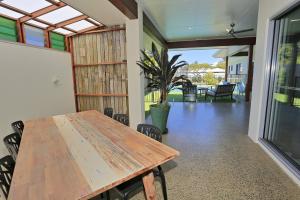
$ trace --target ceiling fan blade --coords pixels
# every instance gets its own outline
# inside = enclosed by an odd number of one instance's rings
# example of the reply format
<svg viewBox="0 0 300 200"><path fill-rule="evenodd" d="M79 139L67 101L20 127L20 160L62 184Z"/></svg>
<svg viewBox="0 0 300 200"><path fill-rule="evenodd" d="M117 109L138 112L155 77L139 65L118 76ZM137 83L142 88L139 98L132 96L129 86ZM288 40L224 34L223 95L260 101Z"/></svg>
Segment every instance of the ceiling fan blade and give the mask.
<svg viewBox="0 0 300 200"><path fill-rule="evenodd" d="M233 38L237 38L237 36L233 33L231 35Z"/></svg>
<svg viewBox="0 0 300 200"><path fill-rule="evenodd" d="M247 29L236 31L233 32L235 33L240 33L252 31L254 30L252 27L251 29Z"/></svg>

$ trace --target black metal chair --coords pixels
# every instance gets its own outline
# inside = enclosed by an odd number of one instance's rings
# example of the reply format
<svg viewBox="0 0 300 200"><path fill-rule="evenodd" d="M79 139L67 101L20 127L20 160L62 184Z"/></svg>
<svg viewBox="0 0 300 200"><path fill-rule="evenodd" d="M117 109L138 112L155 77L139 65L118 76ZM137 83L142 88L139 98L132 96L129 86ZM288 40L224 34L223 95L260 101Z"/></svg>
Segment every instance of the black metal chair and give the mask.
<svg viewBox="0 0 300 200"><path fill-rule="evenodd" d="M139 176L126 182L120 185L115 188L114 189L119 196L121 196L122 200L127 200L133 195L140 189L144 187L142 180L142 176ZM162 142L162 135L160 129L152 125L146 124L139 124L137 127L137 131L138 131L160 142ZM158 166L156 170L155 168L153 171L155 177L160 177L162 186L164 200L167 200L167 193L166 182L163 170L162 170L161 166Z"/></svg>
<svg viewBox="0 0 300 200"><path fill-rule="evenodd" d="M128 115L124 114L114 114L113 119L127 126L129 126L129 119Z"/></svg>
<svg viewBox="0 0 300 200"><path fill-rule="evenodd" d="M160 142L162 142L162 136L161 132L159 128L153 125L147 124L138 124L137 129L138 132L142 133L147 136Z"/></svg>
<svg viewBox="0 0 300 200"><path fill-rule="evenodd" d="M105 115L111 118L113 117L113 108L109 107L108 107L104 109L104 115Z"/></svg>
<svg viewBox="0 0 300 200"><path fill-rule="evenodd" d="M19 120L20 121L16 121L11 124L12 127L14 131L20 134L21 137L23 132L24 126L24 125L23 121Z"/></svg>
<svg viewBox="0 0 300 200"><path fill-rule="evenodd" d="M21 135L20 137L19 133L13 133L11 134L6 136L3 140L5 145L13 159L16 160L19 149L21 139Z"/></svg>
<svg viewBox="0 0 300 200"><path fill-rule="evenodd" d="M6 199L7 199L9 192L11 183L14 170L15 164L15 163L12 157L8 155L0 159L0 186L3 193Z"/></svg>

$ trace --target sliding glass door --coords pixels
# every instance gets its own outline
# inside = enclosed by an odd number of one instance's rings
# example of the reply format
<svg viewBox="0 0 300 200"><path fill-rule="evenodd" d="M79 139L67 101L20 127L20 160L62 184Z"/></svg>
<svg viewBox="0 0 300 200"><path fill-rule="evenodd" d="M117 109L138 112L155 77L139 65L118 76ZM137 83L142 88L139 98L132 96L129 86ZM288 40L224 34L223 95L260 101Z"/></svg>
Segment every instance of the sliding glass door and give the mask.
<svg viewBox="0 0 300 200"><path fill-rule="evenodd" d="M275 35L273 43L273 51L271 68L270 85L268 97L268 102L266 122L264 138L266 140L299 170L300 170L300 7L298 7L281 16L275 20L275 27L274 31Z"/></svg>

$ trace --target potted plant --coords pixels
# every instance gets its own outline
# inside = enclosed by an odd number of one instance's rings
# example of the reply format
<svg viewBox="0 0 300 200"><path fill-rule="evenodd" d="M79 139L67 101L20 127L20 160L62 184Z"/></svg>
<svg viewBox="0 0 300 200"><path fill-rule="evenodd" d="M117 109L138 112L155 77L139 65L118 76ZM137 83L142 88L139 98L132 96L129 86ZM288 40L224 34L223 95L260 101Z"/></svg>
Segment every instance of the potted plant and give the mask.
<svg viewBox="0 0 300 200"><path fill-rule="evenodd" d="M152 43L152 47L151 52L145 50L141 50L142 55L143 55L137 63L143 70L145 77L148 81L147 88L151 91L160 90L160 99L159 103L150 106L150 111L153 125L157 126L163 133L167 133L168 129L166 127L167 122L170 108L170 104L168 103L167 99L169 92L177 86L182 85L183 81L191 83L185 76L175 76L178 69L188 64L184 61L177 61L181 55L174 55L169 61L167 49L162 49L160 55L154 43Z"/></svg>

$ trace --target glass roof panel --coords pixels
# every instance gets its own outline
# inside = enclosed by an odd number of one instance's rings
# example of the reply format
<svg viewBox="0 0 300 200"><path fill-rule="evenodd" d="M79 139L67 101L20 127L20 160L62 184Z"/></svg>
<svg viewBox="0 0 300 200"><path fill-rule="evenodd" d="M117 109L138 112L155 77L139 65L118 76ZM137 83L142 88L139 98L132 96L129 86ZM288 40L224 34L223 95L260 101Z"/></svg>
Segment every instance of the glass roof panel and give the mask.
<svg viewBox="0 0 300 200"><path fill-rule="evenodd" d="M38 22L34 20L30 20L26 22L28 23L42 28L46 28L49 26L43 23Z"/></svg>
<svg viewBox="0 0 300 200"><path fill-rule="evenodd" d="M65 35L74 33L72 32L62 28L58 28L52 31L59 33L60 33Z"/></svg>
<svg viewBox="0 0 300 200"><path fill-rule="evenodd" d="M5 15L9 17L16 18L16 19L24 16L24 15L17 12L15 12L11 10L4 8L0 6L0 14L1 14Z"/></svg>
<svg viewBox="0 0 300 200"><path fill-rule="evenodd" d="M30 13L48 6L52 5L52 4L44 0L29 0L31 1L25 0L3 0L2 2L6 4L14 7L27 12Z"/></svg>
<svg viewBox="0 0 300 200"><path fill-rule="evenodd" d="M88 19L96 24L101 25L103 25L101 23L97 21L92 18L88 18Z"/></svg>
<svg viewBox="0 0 300 200"><path fill-rule="evenodd" d="M43 15L38 17L40 19L48 22L54 24L70 19L78 16L82 15L82 13L76 10L69 6L65 6L61 8Z"/></svg>
<svg viewBox="0 0 300 200"><path fill-rule="evenodd" d="M91 23L85 20L80 20L80 21L70 24L64 27L66 27L76 31L80 31L80 30L84 29L95 26Z"/></svg>

